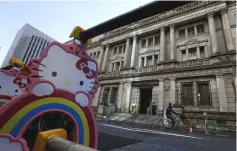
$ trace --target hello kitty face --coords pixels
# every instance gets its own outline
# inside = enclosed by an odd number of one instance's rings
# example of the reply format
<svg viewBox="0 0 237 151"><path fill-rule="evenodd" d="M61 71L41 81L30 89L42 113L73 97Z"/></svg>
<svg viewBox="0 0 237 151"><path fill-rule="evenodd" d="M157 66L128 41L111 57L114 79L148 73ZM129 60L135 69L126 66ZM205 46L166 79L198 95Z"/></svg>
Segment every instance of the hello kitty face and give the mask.
<svg viewBox="0 0 237 151"><path fill-rule="evenodd" d="M19 78L13 77L15 76L10 76L2 72L0 72L0 95L9 96L11 97L22 94L23 90L23 89L26 85L27 81Z"/></svg>
<svg viewBox="0 0 237 151"><path fill-rule="evenodd" d="M81 91L88 93L92 90L95 83L95 76L97 68L97 67L96 63L92 61L88 61L80 57L73 54L67 53L64 49L57 45L53 45L49 48L47 56L41 61L38 70L38 76L43 80L48 80L52 82L54 84L55 88L67 90L73 93L75 93Z"/></svg>

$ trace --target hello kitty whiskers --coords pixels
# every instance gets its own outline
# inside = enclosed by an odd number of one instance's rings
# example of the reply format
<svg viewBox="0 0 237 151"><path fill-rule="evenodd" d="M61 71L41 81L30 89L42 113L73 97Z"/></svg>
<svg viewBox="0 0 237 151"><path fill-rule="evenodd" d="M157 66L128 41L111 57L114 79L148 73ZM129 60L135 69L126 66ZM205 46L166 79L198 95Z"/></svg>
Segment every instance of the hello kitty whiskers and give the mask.
<svg viewBox="0 0 237 151"><path fill-rule="evenodd" d="M43 72L44 71L36 68L32 68L32 70L39 71Z"/></svg>
<svg viewBox="0 0 237 151"><path fill-rule="evenodd" d="M33 78L43 78L44 76L32 75L32 76L29 77Z"/></svg>
<svg viewBox="0 0 237 151"><path fill-rule="evenodd" d="M40 65L44 67L45 67L47 66L43 64L39 62L38 62L35 60L32 61L32 62Z"/></svg>

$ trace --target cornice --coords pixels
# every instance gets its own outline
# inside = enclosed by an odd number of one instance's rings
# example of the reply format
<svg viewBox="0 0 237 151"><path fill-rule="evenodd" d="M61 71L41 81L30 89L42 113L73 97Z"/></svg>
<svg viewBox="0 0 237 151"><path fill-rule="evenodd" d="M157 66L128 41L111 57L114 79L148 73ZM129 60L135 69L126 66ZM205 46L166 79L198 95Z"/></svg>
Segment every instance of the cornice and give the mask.
<svg viewBox="0 0 237 151"><path fill-rule="evenodd" d="M198 8L205 7L212 4L217 3L224 3L221 1L198 1L191 3L174 9L163 13L161 14L156 15L140 21L127 25L123 27L109 32L104 34L103 40L108 38L125 32L130 31L134 29L139 28L143 26L145 26L156 22L159 21L184 13Z"/></svg>

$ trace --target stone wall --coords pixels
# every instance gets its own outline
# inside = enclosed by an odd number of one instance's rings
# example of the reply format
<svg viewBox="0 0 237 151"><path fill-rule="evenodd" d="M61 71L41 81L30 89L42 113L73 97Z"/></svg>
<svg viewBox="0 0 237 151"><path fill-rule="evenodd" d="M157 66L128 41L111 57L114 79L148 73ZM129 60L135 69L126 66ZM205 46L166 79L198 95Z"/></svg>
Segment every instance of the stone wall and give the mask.
<svg viewBox="0 0 237 151"><path fill-rule="evenodd" d="M140 89L137 87L132 87L132 95L131 104L136 104L136 110L140 109L139 108L140 100Z"/></svg>
<svg viewBox="0 0 237 151"><path fill-rule="evenodd" d="M155 102L156 105L158 105L159 99L159 86L154 86L152 90L152 102ZM158 108L157 107L157 109L158 109Z"/></svg>
<svg viewBox="0 0 237 151"><path fill-rule="evenodd" d="M228 109L229 112L236 112L236 105L235 98L234 89L232 85L231 86L232 82L232 75L230 74L228 74L224 76L225 83L226 97L227 97Z"/></svg>
<svg viewBox="0 0 237 151"><path fill-rule="evenodd" d="M164 100L163 107L164 109L169 105L167 104L171 103L170 96L170 80L169 79L165 79L164 81ZM165 87L167 87L167 91L165 88Z"/></svg>
<svg viewBox="0 0 237 151"><path fill-rule="evenodd" d="M124 83L122 96L121 107L121 112L126 112L126 108L125 110L126 105L126 101L127 89L127 83Z"/></svg>
<svg viewBox="0 0 237 151"><path fill-rule="evenodd" d="M233 41L235 45L235 49L236 47L236 4L231 6L228 8L228 15L229 21L231 28L232 33Z"/></svg>
<svg viewBox="0 0 237 151"><path fill-rule="evenodd" d="M179 85L180 89L178 92L178 102L181 102L181 86L181 82L193 82L193 91L194 101L194 105L187 105L185 106L185 110L190 111L218 111L220 110L219 107L218 93L216 84L216 80L215 77L202 77L198 78L191 78L181 79L177 79L177 85L178 87ZM195 83L199 81L210 81L210 84L212 105L211 107L207 106L198 106L197 103L197 83Z"/></svg>
<svg viewBox="0 0 237 151"><path fill-rule="evenodd" d="M216 16L215 18L216 34L218 41L218 46L220 53L225 53L227 51L225 41L223 29L222 21L220 16Z"/></svg>

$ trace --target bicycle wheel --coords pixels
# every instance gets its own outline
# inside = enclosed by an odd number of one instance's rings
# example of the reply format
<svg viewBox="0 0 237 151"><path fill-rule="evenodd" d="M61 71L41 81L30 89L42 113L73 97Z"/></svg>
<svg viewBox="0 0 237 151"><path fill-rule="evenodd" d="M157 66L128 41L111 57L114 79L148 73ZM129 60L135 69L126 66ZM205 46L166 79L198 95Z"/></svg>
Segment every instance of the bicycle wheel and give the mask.
<svg viewBox="0 0 237 151"><path fill-rule="evenodd" d="M165 119L160 119L158 122L158 126L161 130L165 130L170 128L171 126L171 122L170 124L169 120Z"/></svg>
<svg viewBox="0 0 237 151"><path fill-rule="evenodd" d="M177 123L177 127L178 129L182 129L184 126L182 121L180 120L178 120Z"/></svg>

